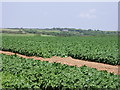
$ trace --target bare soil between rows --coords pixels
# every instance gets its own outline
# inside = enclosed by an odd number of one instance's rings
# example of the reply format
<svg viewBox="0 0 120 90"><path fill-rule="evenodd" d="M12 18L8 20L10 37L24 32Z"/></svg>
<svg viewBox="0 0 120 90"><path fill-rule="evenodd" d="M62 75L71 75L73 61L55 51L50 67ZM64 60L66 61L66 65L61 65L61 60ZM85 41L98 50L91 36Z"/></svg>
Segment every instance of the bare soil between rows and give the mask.
<svg viewBox="0 0 120 90"><path fill-rule="evenodd" d="M112 65L100 63L87 61L84 60L74 59L70 57L65 57L65 58L54 56L50 58L45 58L33 56L31 57L23 55L16 53L5 51L0 51L0 54L12 55L16 55L15 54L20 57L24 58L38 60L43 61L47 61L51 63L57 62L56 63L66 64L70 66L75 66L80 67L84 65L86 65L88 67L92 68L96 68L98 70L106 70L108 72L113 73L117 75L120 75L120 65L114 66L116 65Z"/></svg>

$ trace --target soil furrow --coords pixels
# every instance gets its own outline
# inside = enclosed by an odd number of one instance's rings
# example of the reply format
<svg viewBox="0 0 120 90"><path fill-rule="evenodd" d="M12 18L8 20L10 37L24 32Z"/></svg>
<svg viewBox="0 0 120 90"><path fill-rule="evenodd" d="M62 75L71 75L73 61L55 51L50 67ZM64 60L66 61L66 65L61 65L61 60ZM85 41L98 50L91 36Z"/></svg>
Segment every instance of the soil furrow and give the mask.
<svg viewBox="0 0 120 90"><path fill-rule="evenodd" d="M0 54L13 55L15 54L19 56L20 57L31 59L45 61L49 61L50 63L57 62L55 63L67 64L67 65L80 67L84 65L88 66L86 67L96 68L98 70L107 70L105 71L113 73L119 75L120 75L119 71L118 71L120 67L118 64L117 66L106 64L101 63L86 61L84 60L74 59L70 57L64 57L66 58L58 57L54 56L50 58L45 58L33 56L31 57L23 55L16 53L5 51L0 51Z"/></svg>

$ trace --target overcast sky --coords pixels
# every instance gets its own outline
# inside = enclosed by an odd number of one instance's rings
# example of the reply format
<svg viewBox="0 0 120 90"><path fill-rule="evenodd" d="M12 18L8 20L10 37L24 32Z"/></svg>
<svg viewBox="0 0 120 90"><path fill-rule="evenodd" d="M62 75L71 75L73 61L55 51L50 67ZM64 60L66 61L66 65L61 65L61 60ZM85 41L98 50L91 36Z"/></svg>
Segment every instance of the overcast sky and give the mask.
<svg viewBox="0 0 120 90"><path fill-rule="evenodd" d="M44 28L61 27L73 28L90 29L97 29L109 31L117 30L118 26L118 3L116 2L74 2L51 2L29 2L4 2L2 5L2 26L0 26L1 27L5 28L16 27L25 27L31 28L29 27L35 28Z"/></svg>

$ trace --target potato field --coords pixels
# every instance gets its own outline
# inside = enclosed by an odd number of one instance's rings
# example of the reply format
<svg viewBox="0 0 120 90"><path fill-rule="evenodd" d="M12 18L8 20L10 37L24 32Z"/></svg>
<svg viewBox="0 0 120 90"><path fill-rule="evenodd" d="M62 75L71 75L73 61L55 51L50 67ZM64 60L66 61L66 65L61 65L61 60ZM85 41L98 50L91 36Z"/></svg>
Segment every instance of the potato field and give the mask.
<svg viewBox="0 0 120 90"><path fill-rule="evenodd" d="M2 73L2 88L27 88L25 89L34 88L38 88L42 90L92 90L96 90L96 88L104 88L111 89L115 90L119 88L119 75L116 75L112 73L108 73L107 71L98 71L97 69L88 67L86 66L79 67L66 65L67 64L53 63L49 63L48 61L44 61L29 59L23 58L16 55L9 55L1 54L2 60L2 68L0 73ZM120 65L120 63L118 55L118 40L117 36L78 36L64 37L56 36L54 37L50 36L28 35L4 35L3 33L2 38L2 46L0 46L1 50L4 51L8 51L28 56L34 56L46 58L51 58L52 56L65 57L71 57L73 58L82 60L95 62L107 64L117 66L115 65Z"/></svg>
<svg viewBox="0 0 120 90"><path fill-rule="evenodd" d="M2 45L1 49L22 54L29 56L37 56L47 58L47 57L56 56L65 57L70 56L74 58L85 60L88 60L98 62L115 65L120 65L120 61L118 59L118 41L117 36L108 36L100 37L95 36L79 37L51 37L33 36L3 36L2 39Z"/></svg>
<svg viewBox="0 0 120 90"><path fill-rule="evenodd" d="M3 62L2 83L3 88L39 88L49 90L61 90L72 89L76 90L77 89L81 89L81 90L85 88L85 90L96 90L96 88L107 88L111 89L112 88L117 89L119 85L119 80L117 75L112 74L108 73L105 71L98 71L95 69L84 66L80 67L80 68L73 66L62 65L58 63L55 63L41 62L37 60L28 59L20 58L14 55L13 56L1 55L3 59Z"/></svg>

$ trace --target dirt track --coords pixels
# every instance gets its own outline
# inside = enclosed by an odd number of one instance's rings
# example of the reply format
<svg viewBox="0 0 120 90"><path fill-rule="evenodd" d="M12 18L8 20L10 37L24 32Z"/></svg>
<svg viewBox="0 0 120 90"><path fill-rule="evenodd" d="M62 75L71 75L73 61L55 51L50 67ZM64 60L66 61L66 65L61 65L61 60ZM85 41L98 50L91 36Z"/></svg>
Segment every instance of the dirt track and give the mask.
<svg viewBox="0 0 120 90"><path fill-rule="evenodd" d="M98 70L107 70L107 71L115 74L120 75L120 71L118 71L120 68L120 66L109 65L107 64L93 62L87 61L82 60L74 59L70 57L63 58L54 56L51 58L45 58L33 56L34 57L29 57L24 55L18 54L16 53L17 56L18 55L20 57L27 58L31 59L44 61L48 61L52 63L54 62L63 64L67 64L67 65L80 67L84 65L85 65L92 68L96 68ZM5 51L0 51L0 54L13 55L15 54L15 53Z"/></svg>

